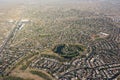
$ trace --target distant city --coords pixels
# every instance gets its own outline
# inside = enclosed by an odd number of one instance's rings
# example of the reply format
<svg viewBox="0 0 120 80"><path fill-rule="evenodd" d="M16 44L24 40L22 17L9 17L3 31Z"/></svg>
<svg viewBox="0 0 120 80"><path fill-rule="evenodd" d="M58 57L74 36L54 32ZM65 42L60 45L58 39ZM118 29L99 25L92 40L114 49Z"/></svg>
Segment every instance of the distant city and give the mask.
<svg viewBox="0 0 120 80"><path fill-rule="evenodd" d="M120 80L120 0L0 0L0 80Z"/></svg>

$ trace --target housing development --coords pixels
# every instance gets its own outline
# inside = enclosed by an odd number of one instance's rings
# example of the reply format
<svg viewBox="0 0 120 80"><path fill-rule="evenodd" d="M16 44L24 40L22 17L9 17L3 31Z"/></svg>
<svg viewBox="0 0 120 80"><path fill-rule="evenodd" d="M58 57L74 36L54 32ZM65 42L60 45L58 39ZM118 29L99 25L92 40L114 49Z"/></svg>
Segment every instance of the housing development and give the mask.
<svg viewBox="0 0 120 80"><path fill-rule="evenodd" d="M27 0L23 1L15 0L1 0L0 3L0 80L120 80L120 4L120 0L96 0L98 1L92 0L35 0Z"/></svg>

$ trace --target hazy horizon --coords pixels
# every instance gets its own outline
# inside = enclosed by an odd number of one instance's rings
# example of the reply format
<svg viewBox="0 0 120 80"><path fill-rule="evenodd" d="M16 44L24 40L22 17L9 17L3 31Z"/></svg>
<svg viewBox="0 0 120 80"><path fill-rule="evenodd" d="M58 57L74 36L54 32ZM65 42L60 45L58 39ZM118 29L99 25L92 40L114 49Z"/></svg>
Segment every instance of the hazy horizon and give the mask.
<svg viewBox="0 0 120 80"><path fill-rule="evenodd" d="M97 1L95 2L101 1L114 2L120 2L120 1L116 0L96 0L98 1L94 0L23 0L25 1L21 0L0 0L0 4L14 4L18 3L16 4L22 3L26 4L33 3L49 3L54 2L52 3L60 2L64 3L65 2L79 2L77 1L82 2L80 1L84 2L87 1L87 2L91 1L89 2L93 2Z"/></svg>

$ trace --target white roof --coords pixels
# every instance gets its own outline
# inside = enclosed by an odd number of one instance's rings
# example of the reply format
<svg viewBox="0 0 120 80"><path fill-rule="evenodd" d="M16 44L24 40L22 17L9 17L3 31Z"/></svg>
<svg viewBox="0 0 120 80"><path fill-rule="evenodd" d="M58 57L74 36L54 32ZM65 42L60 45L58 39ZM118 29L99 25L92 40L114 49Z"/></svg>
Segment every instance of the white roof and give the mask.
<svg viewBox="0 0 120 80"><path fill-rule="evenodd" d="M25 22L29 22L29 20L27 19L23 19L20 21Z"/></svg>
<svg viewBox="0 0 120 80"><path fill-rule="evenodd" d="M101 32L99 33L106 36L108 36L109 34Z"/></svg>
<svg viewBox="0 0 120 80"><path fill-rule="evenodd" d="M11 23L15 21L11 19L7 21Z"/></svg>

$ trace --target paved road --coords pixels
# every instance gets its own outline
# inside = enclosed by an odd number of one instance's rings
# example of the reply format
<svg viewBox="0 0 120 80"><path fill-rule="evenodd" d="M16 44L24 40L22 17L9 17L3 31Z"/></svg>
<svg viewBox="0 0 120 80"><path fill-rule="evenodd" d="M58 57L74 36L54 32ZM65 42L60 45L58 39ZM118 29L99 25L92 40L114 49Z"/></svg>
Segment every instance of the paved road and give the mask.
<svg viewBox="0 0 120 80"><path fill-rule="evenodd" d="M21 21L22 20L20 20L16 22L15 25L14 29L12 30L8 36L4 41L1 47L0 48L0 56L2 52L5 47L10 40L21 27L23 25Z"/></svg>

